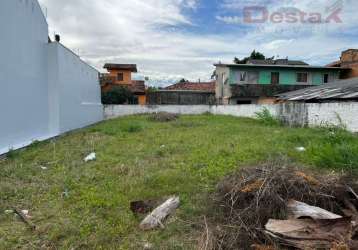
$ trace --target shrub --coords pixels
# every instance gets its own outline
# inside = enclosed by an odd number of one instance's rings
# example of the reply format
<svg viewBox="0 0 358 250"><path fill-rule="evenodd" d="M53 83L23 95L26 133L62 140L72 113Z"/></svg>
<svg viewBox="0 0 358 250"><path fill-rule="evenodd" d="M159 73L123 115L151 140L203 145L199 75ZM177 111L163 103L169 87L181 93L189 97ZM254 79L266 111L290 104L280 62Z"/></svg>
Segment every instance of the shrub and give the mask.
<svg viewBox="0 0 358 250"><path fill-rule="evenodd" d="M256 118L263 124L269 126L277 126L281 125L281 122L277 117L273 116L267 108L264 108L262 111L254 113L256 114Z"/></svg>
<svg viewBox="0 0 358 250"><path fill-rule="evenodd" d="M358 169L358 147L357 136L339 127L331 127L326 131L326 135L317 143L313 144L309 147L308 154L309 158L312 162L316 166L324 168L343 169Z"/></svg>
<svg viewBox="0 0 358 250"><path fill-rule="evenodd" d="M110 90L106 92L102 93L102 103L105 104L120 104L133 103L135 98L134 97L132 93L128 88L120 86L115 86Z"/></svg>

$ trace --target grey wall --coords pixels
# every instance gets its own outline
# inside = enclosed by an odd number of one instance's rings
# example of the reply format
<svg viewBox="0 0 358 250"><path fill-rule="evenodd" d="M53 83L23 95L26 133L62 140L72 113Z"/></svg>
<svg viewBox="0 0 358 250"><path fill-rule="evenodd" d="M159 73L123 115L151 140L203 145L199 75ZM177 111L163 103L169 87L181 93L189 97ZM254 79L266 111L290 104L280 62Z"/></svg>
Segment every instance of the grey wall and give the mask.
<svg viewBox="0 0 358 250"><path fill-rule="evenodd" d="M229 99L232 95L231 90L231 88L229 84L230 71L228 67L224 66L217 66L216 69L216 78L217 76L216 83L216 95L217 103L224 104L228 104L229 100Z"/></svg>
<svg viewBox="0 0 358 250"><path fill-rule="evenodd" d="M57 115L52 123L57 127L52 130L58 129L58 133L61 133L97 122L103 119L103 107L101 103L100 88L97 70L86 64L74 53L58 43L51 43L48 48L49 52L49 83L52 87L51 96L55 98L52 105L54 109L52 113Z"/></svg>
<svg viewBox="0 0 358 250"><path fill-rule="evenodd" d="M47 54L46 50L48 39L48 30L46 21L37 2L32 0L27 1L13 0L0 0L0 27L1 33L0 46L0 152L6 150L9 146L15 148L27 143L32 140L39 138L45 138L50 136L48 128L48 122L49 118L48 105L47 64Z"/></svg>
<svg viewBox="0 0 358 250"><path fill-rule="evenodd" d="M57 43L48 44L48 26L37 0L0 0L0 28L1 32L0 49L0 154L12 149L23 147L35 140L41 140L55 136L68 130L85 126L102 119L103 111L100 101L100 90L97 71L83 62L74 54Z"/></svg>
<svg viewBox="0 0 358 250"><path fill-rule="evenodd" d="M330 125L341 125L342 122L347 128L347 129L353 132L358 132L358 103L332 103L314 104L292 103L269 105L235 105L230 106L226 105L211 106L207 105L198 105L182 106L170 105L150 106L128 105L111 105L105 106L105 115L106 119L112 119L118 117L129 115L150 113L165 112L184 114L199 114L210 113L216 115L230 115L240 117L256 118L256 113L261 111L266 107L272 115L278 117L289 125L294 126L310 126L312 127Z"/></svg>

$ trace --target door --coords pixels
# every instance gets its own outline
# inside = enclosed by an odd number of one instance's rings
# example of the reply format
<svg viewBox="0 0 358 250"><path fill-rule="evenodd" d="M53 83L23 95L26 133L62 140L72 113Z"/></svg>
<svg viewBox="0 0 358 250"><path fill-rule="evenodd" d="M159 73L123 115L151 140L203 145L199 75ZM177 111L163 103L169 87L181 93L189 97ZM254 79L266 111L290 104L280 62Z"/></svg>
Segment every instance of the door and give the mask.
<svg viewBox="0 0 358 250"><path fill-rule="evenodd" d="M279 72L272 72L271 75L271 84L276 85L278 85L280 81L280 76Z"/></svg>

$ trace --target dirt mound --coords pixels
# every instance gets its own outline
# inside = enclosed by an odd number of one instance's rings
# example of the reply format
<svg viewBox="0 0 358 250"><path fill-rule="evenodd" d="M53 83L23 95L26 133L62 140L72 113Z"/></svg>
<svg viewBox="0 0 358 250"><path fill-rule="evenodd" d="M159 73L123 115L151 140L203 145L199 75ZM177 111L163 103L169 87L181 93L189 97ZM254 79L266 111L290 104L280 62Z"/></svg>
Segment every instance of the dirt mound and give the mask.
<svg viewBox="0 0 358 250"><path fill-rule="evenodd" d="M179 118L179 114L176 114L164 112L158 112L160 113L156 113L149 116L149 120L159 122L168 122L177 120Z"/></svg>
<svg viewBox="0 0 358 250"><path fill-rule="evenodd" d="M247 167L224 179L218 186L217 191L214 196L214 205L211 212L210 223L206 223L206 231L201 242L205 242L206 247L199 247L202 249L256 249L252 246L274 246L275 243L264 233L265 224L271 219L283 220L288 218L287 202L292 199L322 208L338 215L343 215L342 210L345 206L348 199L351 202L357 207L358 201L347 190L348 187L357 192L358 186L353 177L349 177L334 173L326 174L312 172L306 169L300 168L284 163L281 161L268 163L258 167Z"/></svg>

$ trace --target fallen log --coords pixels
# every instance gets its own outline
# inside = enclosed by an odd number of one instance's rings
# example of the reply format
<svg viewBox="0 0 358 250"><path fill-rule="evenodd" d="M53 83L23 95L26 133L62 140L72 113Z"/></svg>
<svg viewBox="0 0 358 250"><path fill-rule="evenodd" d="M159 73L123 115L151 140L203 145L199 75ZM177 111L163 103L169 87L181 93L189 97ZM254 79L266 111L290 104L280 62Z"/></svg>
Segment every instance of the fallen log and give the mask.
<svg viewBox="0 0 358 250"><path fill-rule="evenodd" d="M315 220L333 219L337 219L342 218L342 216L335 214L321 208L317 207L311 206L305 203L293 200L290 200L287 205L288 208L289 218L295 219L304 218L311 218Z"/></svg>
<svg viewBox="0 0 358 250"><path fill-rule="evenodd" d="M338 218L340 219L316 220L308 219L276 220L269 220L265 227L267 235L280 244L285 246L298 248L299 249L330 249L337 243L343 243L348 245L351 243L352 231L351 218Z"/></svg>
<svg viewBox="0 0 358 250"><path fill-rule="evenodd" d="M143 230L150 230L159 227L164 227L162 222L179 207L180 202L179 197L172 197L169 199L164 203L155 209L154 209L152 213L147 216L141 223L139 227Z"/></svg>

